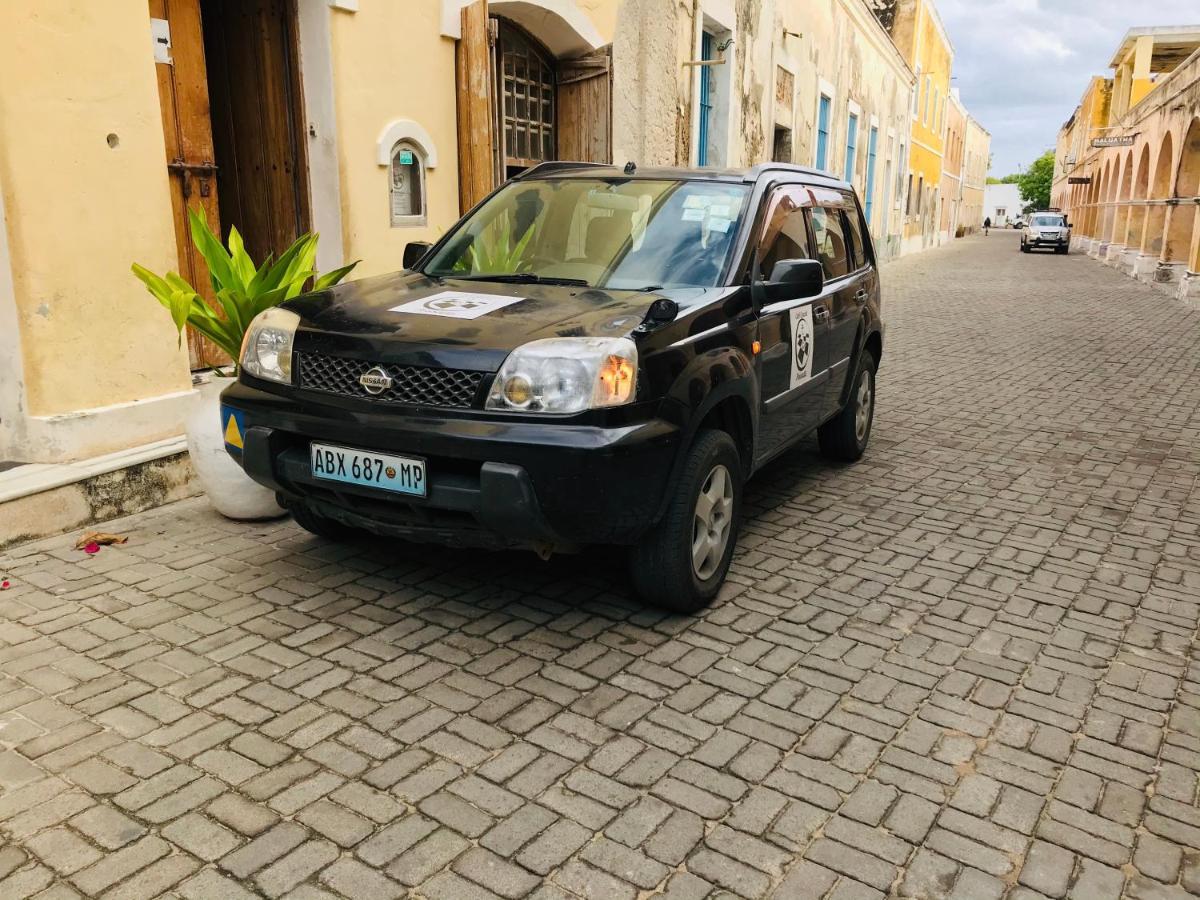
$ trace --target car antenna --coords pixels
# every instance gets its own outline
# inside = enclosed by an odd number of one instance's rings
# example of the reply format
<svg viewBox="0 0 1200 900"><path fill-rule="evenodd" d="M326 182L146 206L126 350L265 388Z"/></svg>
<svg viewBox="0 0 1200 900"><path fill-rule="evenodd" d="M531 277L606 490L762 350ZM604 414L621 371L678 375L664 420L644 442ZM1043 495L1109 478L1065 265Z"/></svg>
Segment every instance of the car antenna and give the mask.
<svg viewBox="0 0 1200 900"><path fill-rule="evenodd" d="M625 165L623 170L625 174L630 175L635 174L636 170L636 163L630 159Z"/></svg>

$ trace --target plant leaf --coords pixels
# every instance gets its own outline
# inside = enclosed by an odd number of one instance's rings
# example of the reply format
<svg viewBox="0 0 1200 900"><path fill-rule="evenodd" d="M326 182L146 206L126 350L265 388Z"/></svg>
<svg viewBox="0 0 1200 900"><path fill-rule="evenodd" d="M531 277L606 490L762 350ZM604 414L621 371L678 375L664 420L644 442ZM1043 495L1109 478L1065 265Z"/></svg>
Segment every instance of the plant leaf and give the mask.
<svg viewBox="0 0 1200 900"><path fill-rule="evenodd" d="M356 267L360 260L356 260L348 265L335 269L316 277L313 287L314 291L322 290L337 284Z"/></svg>
<svg viewBox="0 0 1200 900"><path fill-rule="evenodd" d="M194 244L206 263L213 283L214 294L225 287L239 287L242 293L246 287L240 284L240 279L234 271L233 262L228 253L210 229L204 218L196 210L189 208L188 212L191 233Z"/></svg>

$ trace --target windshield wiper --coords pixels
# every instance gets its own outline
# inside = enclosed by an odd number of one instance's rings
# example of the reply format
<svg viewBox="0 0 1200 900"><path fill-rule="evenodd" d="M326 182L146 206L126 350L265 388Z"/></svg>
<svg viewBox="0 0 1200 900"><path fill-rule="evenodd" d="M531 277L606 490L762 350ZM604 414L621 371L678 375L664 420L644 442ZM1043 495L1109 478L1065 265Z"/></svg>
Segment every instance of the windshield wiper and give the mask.
<svg viewBox="0 0 1200 900"><path fill-rule="evenodd" d="M528 283L588 287L589 285L586 280L573 278L549 276L541 276L534 273L497 273L499 274L461 275L448 274L442 277L471 281L487 281L505 283Z"/></svg>

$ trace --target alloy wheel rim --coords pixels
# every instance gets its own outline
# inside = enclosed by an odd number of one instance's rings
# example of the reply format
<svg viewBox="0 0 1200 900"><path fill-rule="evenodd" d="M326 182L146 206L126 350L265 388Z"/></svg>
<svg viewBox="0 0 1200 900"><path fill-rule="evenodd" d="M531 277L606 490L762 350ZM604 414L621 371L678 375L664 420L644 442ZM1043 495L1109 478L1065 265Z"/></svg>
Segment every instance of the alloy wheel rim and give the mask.
<svg viewBox="0 0 1200 900"><path fill-rule="evenodd" d="M864 372L858 388L855 415L855 431L857 440L860 444L865 440L871 417L873 399L872 380L869 372Z"/></svg>
<svg viewBox="0 0 1200 900"><path fill-rule="evenodd" d="M694 514L691 549L693 572L702 580L707 580L717 571L725 554L731 531L733 508L733 479L727 467L718 463L707 475L698 494Z"/></svg>

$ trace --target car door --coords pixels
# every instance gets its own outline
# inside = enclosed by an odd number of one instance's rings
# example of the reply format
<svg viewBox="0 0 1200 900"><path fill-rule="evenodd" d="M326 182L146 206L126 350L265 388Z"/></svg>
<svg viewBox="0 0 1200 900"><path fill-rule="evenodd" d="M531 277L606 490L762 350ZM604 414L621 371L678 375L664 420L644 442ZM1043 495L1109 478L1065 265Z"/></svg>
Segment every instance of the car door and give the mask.
<svg viewBox="0 0 1200 900"><path fill-rule="evenodd" d="M824 412L827 372L830 299L827 291L816 297L768 303L758 310L760 352L757 357L762 403L756 458L762 461L778 452L820 423ZM758 270L753 276L760 280L768 279L776 263L792 259L813 259L808 213L812 203L812 195L806 187L793 185L777 188L768 199L768 210L758 247Z"/></svg>
<svg viewBox="0 0 1200 900"><path fill-rule="evenodd" d="M828 394L828 407L830 414L840 407L843 398L860 325L870 296L878 291L877 274L869 234L857 203L852 195L843 195L840 210L843 235L849 255L850 274L833 295L830 325L830 346Z"/></svg>
<svg viewBox="0 0 1200 900"><path fill-rule="evenodd" d="M827 417L838 404L837 400L844 385L857 324L858 306L863 288L856 272L850 230L843 212L844 195L830 191L814 191L816 203L809 212L815 257L821 261L826 280L825 295L829 309L827 353L827 377L823 383L822 418Z"/></svg>

